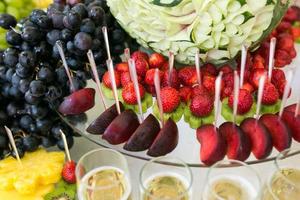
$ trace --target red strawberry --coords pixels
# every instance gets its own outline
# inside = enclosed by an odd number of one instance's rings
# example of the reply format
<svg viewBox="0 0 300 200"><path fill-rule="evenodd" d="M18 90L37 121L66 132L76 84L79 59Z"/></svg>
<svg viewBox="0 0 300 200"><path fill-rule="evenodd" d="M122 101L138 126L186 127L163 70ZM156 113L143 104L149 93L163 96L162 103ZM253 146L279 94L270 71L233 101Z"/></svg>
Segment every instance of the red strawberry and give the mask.
<svg viewBox="0 0 300 200"><path fill-rule="evenodd" d="M69 161L65 163L63 167L62 174L63 179L68 183L72 184L76 183L76 177L75 173L76 163L73 161Z"/></svg>
<svg viewBox="0 0 300 200"><path fill-rule="evenodd" d="M122 91L122 95L124 102L130 105L136 105L137 103L137 98L135 93L134 84L132 83L127 84L125 87L124 87ZM139 87L141 99L143 99L145 95L145 91L144 87L140 84L139 83Z"/></svg>
<svg viewBox="0 0 300 200"><path fill-rule="evenodd" d="M130 73L129 72L125 72L121 74L121 83L122 87L124 87L128 84L132 82L131 80Z"/></svg>
<svg viewBox="0 0 300 200"><path fill-rule="evenodd" d="M149 68L148 62L144 59L137 59L139 60L135 60L135 62L136 70L138 75L143 77L145 76L147 71Z"/></svg>
<svg viewBox="0 0 300 200"><path fill-rule="evenodd" d="M284 32L286 32L287 30L291 30L290 29L292 26L293 25L289 22L285 21L281 21L281 23L277 26L276 30L281 33Z"/></svg>
<svg viewBox="0 0 300 200"><path fill-rule="evenodd" d="M300 27L293 27L290 29L290 33L292 34L294 40L295 40L299 38L300 38Z"/></svg>
<svg viewBox="0 0 300 200"><path fill-rule="evenodd" d="M284 91L286 84L286 80L281 81L278 85L278 86L275 87L277 88L279 95L280 99L282 99ZM291 93L291 89L290 89L288 97L290 97Z"/></svg>
<svg viewBox="0 0 300 200"><path fill-rule="evenodd" d="M295 46L294 46L290 49L289 54L291 59L293 59L297 56L297 52L295 48Z"/></svg>
<svg viewBox="0 0 300 200"><path fill-rule="evenodd" d="M200 117L204 117L209 115L212 112L214 104L212 103L214 102L210 95L206 94L207 95L200 95L196 96L191 100L190 109L194 116Z"/></svg>
<svg viewBox="0 0 300 200"><path fill-rule="evenodd" d="M247 54L245 69L251 69L251 68L253 64L252 57L250 53ZM237 60L237 69L240 69L241 63L241 58L240 56Z"/></svg>
<svg viewBox="0 0 300 200"><path fill-rule="evenodd" d="M251 74L250 69L245 69L244 74L244 82L249 81L249 80L251 76ZM237 70L237 71L240 76L240 69Z"/></svg>
<svg viewBox="0 0 300 200"><path fill-rule="evenodd" d="M192 98L194 98L196 96L201 95L199 96L204 95L208 95L206 94L210 95L209 91L202 85L197 85L193 87L192 90Z"/></svg>
<svg viewBox="0 0 300 200"><path fill-rule="evenodd" d="M160 68L160 70L165 71L169 69L169 62L167 61L165 61Z"/></svg>
<svg viewBox="0 0 300 200"><path fill-rule="evenodd" d="M279 98L279 95L278 91L275 86L271 83L267 82L268 83L265 83L263 94L262 100L262 104L267 105L272 105L276 103Z"/></svg>
<svg viewBox="0 0 300 200"><path fill-rule="evenodd" d="M225 87L229 87L233 88L234 86L234 74L232 73L226 73L228 74L224 74L222 78L224 83Z"/></svg>
<svg viewBox="0 0 300 200"><path fill-rule="evenodd" d="M155 69L149 69L146 73L145 79L145 83L149 85L150 86L154 86L154 79L155 73ZM159 70L159 72L160 80L161 80L163 76L163 72Z"/></svg>
<svg viewBox="0 0 300 200"><path fill-rule="evenodd" d="M149 57L147 53L140 51L136 51L132 53L131 58L136 61L142 59L146 59L144 60L148 61Z"/></svg>
<svg viewBox="0 0 300 200"><path fill-rule="evenodd" d="M216 77L212 76L204 76L202 80L202 82L203 86L207 89L212 96L214 96L215 90L215 85ZM222 88L224 85L223 81L222 80L221 87L221 91L222 89Z"/></svg>
<svg viewBox="0 0 300 200"><path fill-rule="evenodd" d="M248 90L242 89L240 89L239 92L238 102L238 106L237 113L241 115L246 113L251 109L253 102L253 98L251 94ZM228 103L229 107L233 109L234 96L232 93L229 98Z"/></svg>
<svg viewBox="0 0 300 200"><path fill-rule="evenodd" d="M180 83L176 69L173 69L171 75L171 79L169 84L169 70L166 70L163 75L162 82L162 87L170 86L176 89L179 89L180 85Z"/></svg>
<svg viewBox="0 0 300 200"><path fill-rule="evenodd" d="M250 76L250 80L249 80L251 84L252 84L255 89L257 89L259 85L259 81L261 77L265 75L266 72L265 69L258 68L253 70L252 69Z"/></svg>
<svg viewBox="0 0 300 200"><path fill-rule="evenodd" d="M300 10L297 6L293 6L289 8L286 13L284 17L284 20L291 22L299 21L300 19Z"/></svg>
<svg viewBox="0 0 300 200"><path fill-rule="evenodd" d="M232 94L233 90L233 87L226 87L222 90L221 97L222 101L223 99L228 97Z"/></svg>
<svg viewBox="0 0 300 200"><path fill-rule="evenodd" d="M190 100L192 92L192 89L189 87L184 86L179 89L179 94L181 98L181 101L185 103L186 103Z"/></svg>
<svg viewBox="0 0 300 200"><path fill-rule="evenodd" d="M129 71L129 67L127 62L123 62L116 64L115 68L118 72L123 73L124 72L128 72Z"/></svg>
<svg viewBox="0 0 300 200"><path fill-rule="evenodd" d="M284 72L280 69L273 69L272 73L272 77L271 81L272 83L273 84L277 87L281 82L286 80L286 78Z"/></svg>
<svg viewBox="0 0 300 200"><path fill-rule="evenodd" d="M214 65L209 63L206 64L201 67L201 72L204 76L207 75L216 76L218 75L218 71Z"/></svg>
<svg viewBox="0 0 300 200"><path fill-rule="evenodd" d="M159 68L163 66L163 65L166 61L163 55L162 55L158 53L154 53L150 55L149 60L149 64L150 68Z"/></svg>
<svg viewBox="0 0 300 200"><path fill-rule="evenodd" d="M248 91L249 93L253 93L255 89L254 88L249 82L245 82L242 87L242 89L244 89Z"/></svg>
<svg viewBox="0 0 300 200"><path fill-rule="evenodd" d="M275 55L275 64L274 62L275 67L281 68L291 63L292 61L292 59L290 55L287 51L279 49L280 50L276 50Z"/></svg>
<svg viewBox="0 0 300 200"><path fill-rule="evenodd" d="M171 87L168 86L161 89L161 98L163 110L164 112L169 113L173 112L179 106L180 102L180 97L179 92L175 89Z"/></svg>
<svg viewBox="0 0 300 200"><path fill-rule="evenodd" d="M197 83L197 77L196 70L194 66L187 66L179 70L178 75L179 79L183 85L191 87Z"/></svg>
<svg viewBox="0 0 300 200"><path fill-rule="evenodd" d="M111 89L112 89L112 86L109 73L107 70L103 76L102 81L105 86ZM121 79L120 74L119 72L115 70L114 73L115 71L115 78L116 86L119 88L121 85Z"/></svg>
<svg viewBox="0 0 300 200"><path fill-rule="evenodd" d="M222 72L224 73L222 74L233 73L233 69L232 68L229 64L226 64L224 65L219 68L219 73Z"/></svg>
<svg viewBox="0 0 300 200"><path fill-rule="evenodd" d="M290 49L294 47L294 41L292 37L286 37L287 34L282 34L279 36L277 37L281 39L278 39L277 47L275 48L279 49L284 50L288 52ZM282 35L284 36L281 36Z"/></svg>
<svg viewBox="0 0 300 200"><path fill-rule="evenodd" d="M260 68L264 69L265 67L265 59L259 54L257 54L254 56L252 69Z"/></svg>
<svg viewBox="0 0 300 200"><path fill-rule="evenodd" d="M152 86L146 84L145 87L147 92L150 93L154 98L156 95L156 93L155 86L150 85Z"/></svg>

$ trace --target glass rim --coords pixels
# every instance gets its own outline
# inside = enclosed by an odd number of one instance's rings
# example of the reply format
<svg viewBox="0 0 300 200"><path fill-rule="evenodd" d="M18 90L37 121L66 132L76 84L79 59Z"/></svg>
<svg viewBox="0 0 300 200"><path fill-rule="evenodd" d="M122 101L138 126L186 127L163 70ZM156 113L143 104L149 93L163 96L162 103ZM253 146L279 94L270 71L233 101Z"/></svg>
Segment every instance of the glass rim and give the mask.
<svg viewBox="0 0 300 200"><path fill-rule="evenodd" d="M160 162L159 160L162 159L174 159L180 161L181 163L175 166L171 166L174 167L185 168L187 171L190 177L190 179L188 182L188 187L186 187L184 192L183 192L175 199L173 200L178 200L188 194L192 188L193 178L192 170L191 169L182 159L175 157L159 156L161 157L154 158L144 164L140 172L139 177L139 181L142 189L145 195L146 194L148 196L156 199L148 190L144 184L144 180L143 182L142 177L143 172L148 165L152 163L160 164L164 166L163 161ZM158 199L161 200L168 200L166 199Z"/></svg>
<svg viewBox="0 0 300 200"><path fill-rule="evenodd" d="M300 188L300 186L298 186L292 181L286 178L286 176L284 174L283 175L281 170L284 169L280 164L280 160L285 160L283 159L289 158L295 155L299 155L300 153L300 149L298 148L288 148L278 153L274 162L275 164L276 170L275 174L277 172L281 172L278 174L287 182L297 187L298 188ZM269 185L272 180L272 178L274 175L274 174L272 175L271 176L268 185Z"/></svg>
<svg viewBox="0 0 300 200"><path fill-rule="evenodd" d="M119 152L115 150L106 148L100 148L96 149L89 151L82 156L78 161L76 165L75 172L77 181L79 184L83 184L86 189L93 190L109 189L114 187L121 183L121 181L115 181L114 184L112 184L108 186L99 186L95 187L81 181L82 179L87 173L83 176L80 176L81 177L79 181L78 179L79 179L80 167L79 167L81 162L82 163L84 158L85 158L90 155L96 153L96 152L105 151L117 154L121 158L125 161L128 166L127 161L123 155ZM124 178L127 183L128 181L128 189L131 190L130 180L126 180L130 178L125 175L125 172L123 172ZM121 171L122 170L118 171L121 172ZM114 168L116 167L111 167Z"/></svg>
<svg viewBox="0 0 300 200"><path fill-rule="evenodd" d="M257 179L259 183L258 189L262 187L262 182L261 178L258 173L253 167L242 161L230 159L225 159L220 161L219 161L212 165L209 169L207 173L205 181L207 184L204 188L202 194L203 195L205 195L207 191L206 190L207 187L211 188L210 187L212 186L212 182L210 176L212 172L212 170L216 169L220 169L222 170L224 168L220 167L223 165L221 164L227 162L234 163L237 165L234 167L245 167L247 168L255 174ZM208 191L210 192L216 197L219 199L225 199L221 197L213 191ZM258 192L257 197L261 196L260 195L260 189L256 192ZM218 165L222 165L219 167L218 166ZM249 183L251 183L250 181Z"/></svg>

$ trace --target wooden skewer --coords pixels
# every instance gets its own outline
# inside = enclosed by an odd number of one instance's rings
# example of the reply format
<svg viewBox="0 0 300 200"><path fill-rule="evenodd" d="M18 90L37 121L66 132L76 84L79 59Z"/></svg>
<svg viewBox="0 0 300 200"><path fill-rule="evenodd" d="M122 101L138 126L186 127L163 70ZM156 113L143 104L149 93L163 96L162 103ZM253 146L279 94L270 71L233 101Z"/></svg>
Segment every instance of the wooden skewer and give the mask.
<svg viewBox="0 0 300 200"><path fill-rule="evenodd" d="M258 90L257 101L256 116L256 120L258 121L260 113L262 100L264 88L266 77L266 75L264 75L260 77Z"/></svg>
<svg viewBox="0 0 300 200"><path fill-rule="evenodd" d="M16 145L14 140L13 135L10 129L6 126L4 126L5 129L8 136L9 140L14 152L15 152L16 158L21 167L23 167L22 162L19 155Z"/></svg>
<svg viewBox="0 0 300 200"><path fill-rule="evenodd" d="M108 37L107 28L105 25L102 29L102 30L104 37L105 44L108 58L108 60L111 60L110 48L109 43Z"/></svg>
<svg viewBox="0 0 300 200"><path fill-rule="evenodd" d="M232 119L233 123L236 123L237 112L238 108L239 98L239 88L240 90L239 83L239 77L237 71L234 71L234 95L233 110L233 117Z"/></svg>
<svg viewBox="0 0 300 200"><path fill-rule="evenodd" d="M277 41L275 37L273 37L272 39L271 37L270 44L269 60L268 73L268 77L269 81L271 81L273 68L274 68L274 60L276 45L276 41Z"/></svg>
<svg viewBox="0 0 300 200"><path fill-rule="evenodd" d="M107 60L107 65L109 72L111 82L113 91L113 93L116 105L118 113L119 114L121 114L120 104L118 96L116 83L115 79L115 75L114 71L113 64L112 60L108 59L110 60Z"/></svg>
<svg viewBox="0 0 300 200"><path fill-rule="evenodd" d="M285 86L283 95L280 109L279 113L279 117L281 118L285 107L286 105L290 90L291 83L293 78L293 70L292 72L291 70L287 72L286 84Z"/></svg>
<svg viewBox="0 0 300 200"><path fill-rule="evenodd" d="M172 73L174 66L174 53L173 52L169 52L169 68L168 81L170 87L171 85Z"/></svg>
<svg viewBox="0 0 300 200"><path fill-rule="evenodd" d="M67 142L66 137L62 130L59 130L61 134L61 136L63 140L65 152L67 157L68 161L71 161L71 158Z"/></svg>
<svg viewBox="0 0 300 200"><path fill-rule="evenodd" d="M215 127L217 127L220 113L221 107L220 99L221 89L221 84L223 73L224 72L220 72L220 73L217 78L216 80L215 87L215 98L214 102L215 112L215 118L214 122Z"/></svg>
<svg viewBox="0 0 300 200"><path fill-rule="evenodd" d="M126 62L128 62L130 58L130 50L131 49L127 48L124 50L124 54L125 56Z"/></svg>
<svg viewBox="0 0 300 200"><path fill-rule="evenodd" d="M154 83L155 85L156 94L157 102L160 114L162 128L164 125L164 121L163 110L161 98L160 80L159 71L159 69L155 69Z"/></svg>
<svg viewBox="0 0 300 200"><path fill-rule="evenodd" d="M247 58L247 51L248 51L246 46L244 45L242 45L241 54L242 52L241 58L241 62L240 77L240 88L243 87L244 81L244 76L246 64Z"/></svg>
<svg viewBox="0 0 300 200"><path fill-rule="evenodd" d="M199 51L198 49L195 55L195 63L197 75L198 84L201 85L201 77L200 64L200 60Z"/></svg>
<svg viewBox="0 0 300 200"><path fill-rule="evenodd" d="M63 50L61 41L57 41L56 43L56 47L58 48L59 53L62 60L63 65L65 69L67 75L70 83L70 88L73 93L75 91L75 87L72 79L72 75L68 66L67 63L64 52Z"/></svg>
<svg viewBox="0 0 300 200"><path fill-rule="evenodd" d="M104 95L102 89L101 90L101 85L99 77L97 70L96 64L94 58L93 54L91 50L89 50L87 54L89 61L94 77L96 81L98 91L100 95L100 99L102 103L105 110L107 109L107 108Z"/></svg>
<svg viewBox="0 0 300 200"><path fill-rule="evenodd" d="M131 79L133 82L136 96L139 110L141 118L141 122L145 121L144 120L143 110L142 109L141 96L139 88L139 86L136 70L135 61L132 59L130 59L128 60L130 73Z"/></svg>

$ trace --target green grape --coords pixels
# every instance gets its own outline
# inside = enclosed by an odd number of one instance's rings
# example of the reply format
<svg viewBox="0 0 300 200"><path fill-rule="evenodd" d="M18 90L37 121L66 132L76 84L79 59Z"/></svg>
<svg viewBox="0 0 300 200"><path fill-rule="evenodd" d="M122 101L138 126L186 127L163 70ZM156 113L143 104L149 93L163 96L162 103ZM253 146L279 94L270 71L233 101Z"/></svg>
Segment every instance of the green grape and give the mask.
<svg viewBox="0 0 300 200"><path fill-rule="evenodd" d="M8 6L7 9L7 13L12 15L15 16L16 19L19 20L21 18L20 13L18 9L14 7Z"/></svg>
<svg viewBox="0 0 300 200"><path fill-rule="evenodd" d="M4 3L5 2L0 1L0 13L5 13L6 9L6 7Z"/></svg>
<svg viewBox="0 0 300 200"><path fill-rule="evenodd" d="M22 1L18 0L5 0L6 4L11 7L18 8L22 8L23 6L23 1L21 0Z"/></svg>

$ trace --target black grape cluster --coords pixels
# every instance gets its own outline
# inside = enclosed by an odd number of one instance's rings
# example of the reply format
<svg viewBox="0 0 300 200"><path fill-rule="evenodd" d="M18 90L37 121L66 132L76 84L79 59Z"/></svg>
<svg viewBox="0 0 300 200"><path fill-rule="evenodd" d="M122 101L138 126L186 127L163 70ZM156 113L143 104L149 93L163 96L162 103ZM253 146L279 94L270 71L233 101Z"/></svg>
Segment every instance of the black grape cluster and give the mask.
<svg viewBox="0 0 300 200"><path fill-rule="evenodd" d="M86 66L87 60L86 54L89 49L93 50L98 71L101 78L106 70L106 54L102 31L103 26L107 26L111 44L112 59L116 62L120 61L120 54L124 53L125 43L133 50L139 47L120 27L110 13L105 0L89 0L71 5L61 0L57 0L47 8L47 12L40 10L33 10L28 18L23 19L17 26L15 18L6 14L0 15L0 26L8 30L6 39L10 47L0 53L0 158L10 153L14 156L12 152L3 126L8 126L14 134L18 150L22 157L26 151L35 151L39 145L46 147L57 145L60 149L64 149L59 130L63 130L66 134L69 147L72 147L74 132L65 124L61 120L55 110L65 96L70 94L68 78L62 65L56 42L61 41L68 65L72 71L75 88L80 89L86 86L86 80L91 78L91 73Z"/></svg>

